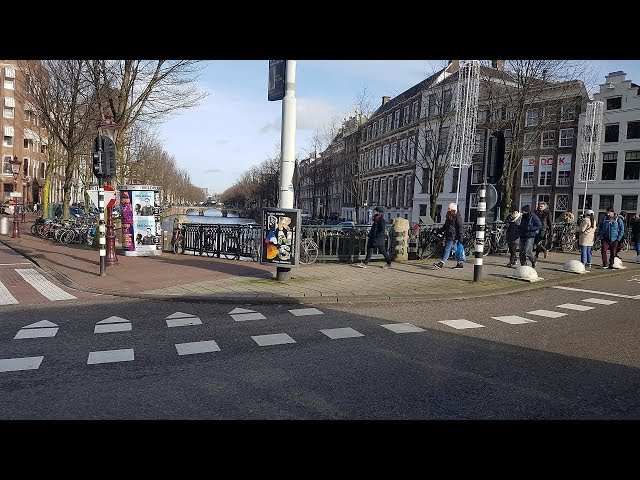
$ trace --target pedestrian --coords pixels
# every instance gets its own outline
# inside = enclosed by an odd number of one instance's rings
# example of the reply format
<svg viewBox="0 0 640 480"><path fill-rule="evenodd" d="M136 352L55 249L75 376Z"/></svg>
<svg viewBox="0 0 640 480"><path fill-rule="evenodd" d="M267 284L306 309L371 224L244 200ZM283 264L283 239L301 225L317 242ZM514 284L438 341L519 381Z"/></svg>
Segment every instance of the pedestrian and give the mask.
<svg viewBox="0 0 640 480"><path fill-rule="evenodd" d="M518 241L520 234L520 226L522 215L517 207L511 207L511 212L507 217L506 222L507 226L506 235L506 239L510 255L510 260L506 267L512 267L516 266Z"/></svg>
<svg viewBox="0 0 640 480"><path fill-rule="evenodd" d="M542 224L539 217L535 213L531 212L529 205L524 205L521 210L522 216L520 223L519 247L520 251L519 256L521 266L525 266L528 258L531 262L532 266L535 270L537 258L533 253L533 248L535 239L542 228Z"/></svg>
<svg viewBox="0 0 640 480"><path fill-rule="evenodd" d="M635 248L637 256L640 256L640 216L636 215L633 220L633 223L631 223L631 236L630 240L632 244Z"/></svg>
<svg viewBox="0 0 640 480"><path fill-rule="evenodd" d="M538 207L535 212L542 224L542 228L535 239L535 256L537 261L540 252L542 252L545 259L548 255L547 242L547 235L552 232L552 226L550 213L545 202L539 202Z"/></svg>
<svg viewBox="0 0 640 480"><path fill-rule="evenodd" d="M579 225L579 242L581 261L584 265L586 269L590 269L592 261L592 249L594 242L596 227L595 215L593 210L586 210Z"/></svg>
<svg viewBox="0 0 640 480"><path fill-rule="evenodd" d="M435 231L444 234L445 244L443 255L440 261L432 265L440 270L443 267L450 256L453 250L454 254L457 250L458 242L462 242L463 226L462 216L457 211L457 205L454 203L449 203L445 221L443 226ZM463 268L464 262L458 257L456 264L453 268Z"/></svg>
<svg viewBox="0 0 640 480"><path fill-rule="evenodd" d="M368 239L367 253L364 261L355 265L356 266L362 268L366 268L375 250L378 249L380 253L384 256L386 263L382 268L387 269L391 267L392 261L391 257L386 248L386 227L387 223L384 217L384 206L376 206L374 210L373 221L369 234Z"/></svg>
<svg viewBox="0 0 640 480"><path fill-rule="evenodd" d="M599 230L599 237L601 240L602 246L601 250L602 258L602 268L606 268L613 269L613 263L616 256L619 242L621 241L624 235L624 222L620 217L616 217L614 210L611 207L606 210L606 215ZM607 251L610 251L609 259L607 261Z"/></svg>

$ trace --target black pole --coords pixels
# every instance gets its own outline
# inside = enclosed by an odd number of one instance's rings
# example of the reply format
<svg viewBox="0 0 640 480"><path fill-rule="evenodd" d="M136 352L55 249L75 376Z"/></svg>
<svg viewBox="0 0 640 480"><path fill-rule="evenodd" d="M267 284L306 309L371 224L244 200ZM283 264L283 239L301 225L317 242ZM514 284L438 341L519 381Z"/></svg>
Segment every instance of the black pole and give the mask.
<svg viewBox="0 0 640 480"><path fill-rule="evenodd" d="M99 219L99 244L100 266L100 276L106 276L106 248L105 225L104 191L104 171L103 169L98 177L99 185L98 197ZM102 167L103 163L102 138L98 135L98 147L99 163Z"/></svg>
<svg viewBox="0 0 640 480"><path fill-rule="evenodd" d="M487 159L490 152L488 129L485 129L485 149L483 158L482 181L479 192L477 214L475 238L474 267L474 275L473 282L480 282L482 277L483 253L485 238L485 223L486 201L487 175Z"/></svg>

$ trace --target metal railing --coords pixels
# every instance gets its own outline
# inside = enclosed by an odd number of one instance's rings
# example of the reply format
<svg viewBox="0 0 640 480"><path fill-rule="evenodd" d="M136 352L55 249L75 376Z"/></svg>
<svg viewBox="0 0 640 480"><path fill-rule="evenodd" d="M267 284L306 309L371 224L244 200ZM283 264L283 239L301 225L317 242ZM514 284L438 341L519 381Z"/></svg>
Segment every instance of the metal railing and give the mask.
<svg viewBox="0 0 640 480"><path fill-rule="evenodd" d="M261 239L261 227L255 224L243 225L211 224L200 224L190 223L182 226L182 228L184 250L186 254L194 254L214 256L218 258L222 255L229 256L239 255L245 257L251 257L250 244L247 240L254 239L259 243Z"/></svg>

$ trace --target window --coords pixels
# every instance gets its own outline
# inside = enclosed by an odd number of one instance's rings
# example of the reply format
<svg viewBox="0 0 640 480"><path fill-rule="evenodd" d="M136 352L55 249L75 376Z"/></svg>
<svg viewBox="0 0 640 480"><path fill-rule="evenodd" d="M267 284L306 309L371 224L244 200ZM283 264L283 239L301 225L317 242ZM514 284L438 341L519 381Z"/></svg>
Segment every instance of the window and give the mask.
<svg viewBox="0 0 640 480"><path fill-rule="evenodd" d="M375 158L375 168L379 168L381 166L382 162L382 151L381 147L377 147L376 149Z"/></svg>
<svg viewBox="0 0 640 480"><path fill-rule="evenodd" d="M419 115L419 103L418 101L414 101L412 105L412 120L414 121L418 119Z"/></svg>
<svg viewBox="0 0 640 480"><path fill-rule="evenodd" d="M400 157L399 162L404 164L407 160L407 142L408 142L407 138L405 138L401 140L400 145Z"/></svg>
<svg viewBox="0 0 640 480"><path fill-rule="evenodd" d="M571 129L561 129L560 132L560 139L559 146L562 147L572 147L574 142L574 129L570 128Z"/></svg>
<svg viewBox="0 0 640 480"><path fill-rule="evenodd" d="M448 144L449 131L449 127L442 127L440 132L439 145L440 154L444 154L447 150Z"/></svg>
<svg viewBox="0 0 640 480"><path fill-rule="evenodd" d="M437 114L436 95L431 93L428 97L428 116L433 116Z"/></svg>
<svg viewBox="0 0 640 480"><path fill-rule="evenodd" d="M410 121L410 108L408 105L404 107L403 112L403 120L402 124L405 125L407 125Z"/></svg>
<svg viewBox="0 0 640 480"><path fill-rule="evenodd" d="M576 117L576 106L562 106L561 109L561 122L575 121Z"/></svg>
<svg viewBox="0 0 640 480"><path fill-rule="evenodd" d="M533 199L533 198L531 194L521 194L520 197L520 203L519 207L521 211L523 206L527 205L531 206ZM532 210L534 209L533 207Z"/></svg>
<svg viewBox="0 0 640 480"><path fill-rule="evenodd" d="M587 209L591 209L592 207L592 195L587 195L586 200L585 208ZM578 208L581 209L583 208L584 199L584 195L579 195L578 202Z"/></svg>
<svg viewBox="0 0 640 480"><path fill-rule="evenodd" d="M11 175L13 173L11 161L12 161L12 156L4 156L3 159L3 168L2 173ZM5 189L6 187L8 185L5 185Z"/></svg>
<svg viewBox="0 0 640 480"><path fill-rule="evenodd" d="M437 204L439 205L436 205L435 215L432 217L434 221L434 223L442 223L442 204Z"/></svg>
<svg viewBox="0 0 640 480"><path fill-rule="evenodd" d="M407 161L411 163L415 161L415 153L416 149L415 142L415 137L410 137L408 140L408 156Z"/></svg>
<svg viewBox="0 0 640 480"><path fill-rule="evenodd" d="M12 136L3 135L3 146L8 147L13 147L14 141L13 143L14 137Z"/></svg>
<svg viewBox="0 0 640 480"><path fill-rule="evenodd" d="M504 131L505 145L505 151L507 151L510 149L512 138L512 130L510 129L505 129Z"/></svg>
<svg viewBox="0 0 640 480"><path fill-rule="evenodd" d="M539 113L538 109L530 109L532 110L527 110L526 115L525 127L526 126L533 126L538 125L539 117Z"/></svg>
<svg viewBox="0 0 640 480"><path fill-rule="evenodd" d="M622 205L621 209L626 211L628 212L633 211L633 212L637 211L638 207L638 197L639 196L635 195L630 196L624 195L622 197Z"/></svg>
<svg viewBox="0 0 640 480"><path fill-rule="evenodd" d="M628 122L627 127L627 139L636 139L640 138L640 121L634 121L632 122Z"/></svg>
<svg viewBox="0 0 640 480"><path fill-rule="evenodd" d="M478 208L478 198L476 193L470 193L470 198L469 196L470 204L470 208Z"/></svg>
<svg viewBox="0 0 640 480"><path fill-rule="evenodd" d="M553 123L557 122L558 116L558 111L557 107L553 106L551 107L544 107L543 110L543 116L542 123L544 124Z"/></svg>
<svg viewBox="0 0 640 480"><path fill-rule="evenodd" d="M482 182L482 170L483 164L478 162L472 164L471 169L471 184L481 184Z"/></svg>
<svg viewBox="0 0 640 480"><path fill-rule="evenodd" d="M397 164L398 162L397 149L397 142L393 141L395 142L391 144L390 155L390 164Z"/></svg>
<svg viewBox="0 0 640 480"><path fill-rule="evenodd" d="M524 135L523 148L526 150L532 150L536 149L537 143L538 134L535 132L531 132L529 133L525 133Z"/></svg>
<svg viewBox="0 0 640 480"><path fill-rule="evenodd" d="M373 136L372 138L377 136L377 122L374 122L372 126L373 126Z"/></svg>
<svg viewBox="0 0 640 480"><path fill-rule="evenodd" d="M556 186L562 186L567 187L571 185L571 166L572 154L559 154L557 160L557 175Z"/></svg>
<svg viewBox="0 0 640 480"><path fill-rule="evenodd" d="M488 111L485 109L481 110L479 110L477 116L477 123L480 124L485 122L487 118Z"/></svg>
<svg viewBox="0 0 640 480"><path fill-rule="evenodd" d="M389 144L385 144L383 148L383 165L385 166L389 165Z"/></svg>
<svg viewBox="0 0 640 480"><path fill-rule="evenodd" d="M617 152L603 152L602 170L601 179L604 180L616 180L617 160Z"/></svg>
<svg viewBox="0 0 640 480"><path fill-rule="evenodd" d="M532 187L534 180L535 157L524 157L522 160L522 180L521 185L524 187Z"/></svg>
<svg viewBox="0 0 640 480"><path fill-rule="evenodd" d="M555 146L555 131L543 131L542 133L541 144L541 148L545 149L552 148Z"/></svg>
<svg viewBox="0 0 640 480"><path fill-rule="evenodd" d="M379 202L381 205L385 205L386 203L387 186L386 182L386 178L382 178L381 180L380 178L380 191Z"/></svg>
<svg viewBox="0 0 640 480"><path fill-rule="evenodd" d="M605 142L618 142L619 138L619 126L618 124L615 124L611 125L606 125L605 128Z"/></svg>
<svg viewBox="0 0 640 480"><path fill-rule="evenodd" d="M640 151L629 151L625 153L625 160L624 173L623 180L640 180Z"/></svg>
<svg viewBox="0 0 640 480"><path fill-rule="evenodd" d="M425 216L427 215L427 211L428 205L426 204L420 204L419 207L419 216Z"/></svg>
<svg viewBox="0 0 640 480"><path fill-rule="evenodd" d="M395 129L399 128L400 124L400 109L399 109L394 112L394 129Z"/></svg>
<svg viewBox="0 0 640 480"><path fill-rule="evenodd" d="M608 208L613 208L614 199L614 195L600 195L599 200L599 209L604 210Z"/></svg>
<svg viewBox="0 0 640 480"><path fill-rule="evenodd" d="M482 154L484 151L484 146L485 148L484 141L485 143L484 133L476 133L475 137L474 154Z"/></svg>
<svg viewBox="0 0 640 480"><path fill-rule="evenodd" d="M567 194L557 194L555 197L555 211L559 213L567 212L568 208L568 203L569 195ZM557 217L557 215L553 217Z"/></svg>
<svg viewBox="0 0 640 480"><path fill-rule="evenodd" d="M451 111L452 105L452 89L448 89L443 91L443 113L447 113Z"/></svg>
<svg viewBox="0 0 640 480"><path fill-rule="evenodd" d="M378 129L379 135L383 135L384 133L384 118L381 118L378 123Z"/></svg>
<svg viewBox="0 0 640 480"><path fill-rule="evenodd" d="M539 186L551 186L552 184L553 156L541 156L539 163Z"/></svg>
<svg viewBox="0 0 640 480"><path fill-rule="evenodd" d="M23 141L24 150L25 149L29 149L31 141L30 140L25 138Z"/></svg>
<svg viewBox="0 0 640 480"><path fill-rule="evenodd" d="M453 175L451 193L456 193L458 190L458 178L460 170L460 168L455 166L452 170Z"/></svg>
<svg viewBox="0 0 640 480"><path fill-rule="evenodd" d="M387 117L387 123L386 121L387 128L387 132L390 132L393 128L393 114L388 114Z"/></svg>
<svg viewBox="0 0 640 480"><path fill-rule="evenodd" d="M539 194L538 197L538 204L542 202L546 203L548 206L550 203L550 195L548 194Z"/></svg>
<svg viewBox="0 0 640 480"><path fill-rule="evenodd" d="M15 114L14 113L14 108L10 107L4 107L3 112L3 117L6 118L14 118Z"/></svg>
<svg viewBox="0 0 640 480"><path fill-rule="evenodd" d="M372 137L372 127L370 124L367 128L365 138L365 140L370 140Z"/></svg>
<svg viewBox="0 0 640 480"><path fill-rule="evenodd" d="M5 76L4 83L4 87L5 89L14 90L15 88L15 78L6 78Z"/></svg>
<svg viewBox="0 0 640 480"><path fill-rule="evenodd" d="M621 107L621 102L622 98L620 95L619 97L615 97L609 98L606 101L606 108L607 110L620 109Z"/></svg>
<svg viewBox="0 0 640 480"><path fill-rule="evenodd" d="M404 195L403 197L404 189L404 176L402 176L398 178L398 179L396 195L396 205L400 206L404 206Z"/></svg>

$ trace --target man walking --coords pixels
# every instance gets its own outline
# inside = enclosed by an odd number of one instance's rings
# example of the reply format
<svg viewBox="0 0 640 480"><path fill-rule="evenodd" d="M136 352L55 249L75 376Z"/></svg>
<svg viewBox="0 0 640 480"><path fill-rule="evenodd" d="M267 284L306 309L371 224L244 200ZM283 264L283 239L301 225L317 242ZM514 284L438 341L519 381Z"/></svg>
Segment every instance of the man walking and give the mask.
<svg viewBox="0 0 640 480"><path fill-rule="evenodd" d="M387 223L384 217L384 207L380 206L376 206L374 210L373 223L370 230L369 235L367 252L364 262L354 265L361 268L366 268L375 250L378 249L385 259L386 263L382 268L387 269L391 267L392 261L391 257L386 248L386 227Z"/></svg>
<svg viewBox="0 0 640 480"><path fill-rule="evenodd" d="M510 260L506 267L513 267L516 265L518 240L520 235L520 226L522 215L516 206L511 208L511 212L506 219L507 228L506 233L506 239L510 255Z"/></svg>
<svg viewBox="0 0 640 480"><path fill-rule="evenodd" d="M542 228L535 239L535 257L537 261L540 252L542 252L545 259L548 255L547 244L547 235L552 232L552 225L550 213L545 202L539 202L538 208L535 212L542 224Z"/></svg>
<svg viewBox="0 0 640 480"><path fill-rule="evenodd" d="M534 240L542 228L542 224L538 216L530 211L530 205L524 205L521 210L522 215L520 225L520 241L519 246L520 252L519 257L521 266L525 266L528 258L531 262L532 266L535 270L537 258L534 256L533 251Z"/></svg>
<svg viewBox="0 0 640 480"><path fill-rule="evenodd" d="M456 253L458 242L462 242L462 233L463 227L462 216L457 213L457 205L454 203L450 203L448 209L444 225L438 230L440 233L444 233L446 243L441 260L433 265L435 268L441 269L449 258L452 250ZM456 264L453 268L463 268L464 262L458 260Z"/></svg>
<svg viewBox="0 0 640 480"><path fill-rule="evenodd" d="M614 259L617 254L618 246L624 235L624 223L621 218L615 216L614 208L608 208L606 214L605 218L599 230L599 237L601 240L602 267L605 268L613 269L613 265ZM607 262L607 251L610 250L610 254Z"/></svg>

